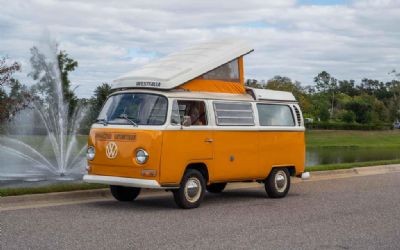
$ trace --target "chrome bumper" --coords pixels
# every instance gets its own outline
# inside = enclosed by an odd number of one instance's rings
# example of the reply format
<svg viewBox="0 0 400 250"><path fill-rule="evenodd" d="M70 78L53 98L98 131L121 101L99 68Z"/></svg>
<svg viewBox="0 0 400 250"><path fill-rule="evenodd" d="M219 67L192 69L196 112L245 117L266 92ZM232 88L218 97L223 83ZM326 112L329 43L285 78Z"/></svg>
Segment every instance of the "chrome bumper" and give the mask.
<svg viewBox="0 0 400 250"><path fill-rule="evenodd" d="M91 183L96 183L114 185L125 186L143 188L163 189L159 183L155 180L138 179L134 178L116 177L112 176L90 175L84 175L83 180L84 182Z"/></svg>
<svg viewBox="0 0 400 250"><path fill-rule="evenodd" d="M309 179L311 175L310 176L310 172L303 172L301 175L301 179L305 180Z"/></svg>

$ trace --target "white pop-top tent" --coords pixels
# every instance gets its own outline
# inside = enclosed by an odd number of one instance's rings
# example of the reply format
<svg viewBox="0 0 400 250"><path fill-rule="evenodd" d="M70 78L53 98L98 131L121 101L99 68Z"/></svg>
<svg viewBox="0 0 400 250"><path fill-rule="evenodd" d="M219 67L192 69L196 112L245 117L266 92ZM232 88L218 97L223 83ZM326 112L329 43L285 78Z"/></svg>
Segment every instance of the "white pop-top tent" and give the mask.
<svg viewBox="0 0 400 250"><path fill-rule="evenodd" d="M223 40L204 43L197 46L170 55L154 62L150 63L139 69L130 72L116 79L113 85L113 89L128 88L143 88L166 89L173 89L194 79L222 65L245 55L253 51L245 42L234 40Z"/></svg>

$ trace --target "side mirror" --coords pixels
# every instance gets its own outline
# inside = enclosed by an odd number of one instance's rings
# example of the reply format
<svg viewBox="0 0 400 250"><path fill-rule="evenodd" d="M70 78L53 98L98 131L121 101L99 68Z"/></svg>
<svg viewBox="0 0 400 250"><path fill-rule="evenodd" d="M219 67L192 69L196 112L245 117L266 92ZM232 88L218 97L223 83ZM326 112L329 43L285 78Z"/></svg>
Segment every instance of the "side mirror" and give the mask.
<svg viewBox="0 0 400 250"><path fill-rule="evenodd" d="M191 125L192 121L191 123L191 117L189 116L184 116L183 119L182 125L186 127L192 126Z"/></svg>

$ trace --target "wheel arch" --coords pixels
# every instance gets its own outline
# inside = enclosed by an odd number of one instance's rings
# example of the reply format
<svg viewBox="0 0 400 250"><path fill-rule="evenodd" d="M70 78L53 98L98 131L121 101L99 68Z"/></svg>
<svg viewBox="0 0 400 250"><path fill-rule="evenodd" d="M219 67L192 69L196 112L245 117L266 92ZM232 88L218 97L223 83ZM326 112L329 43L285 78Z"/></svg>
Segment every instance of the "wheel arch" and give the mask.
<svg viewBox="0 0 400 250"><path fill-rule="evenodd" d="M273 169L280 169L284 168L288 169L290 176L295 176L296 174L296 169L294 165L281 165L277 166L274 166L272 167L270 172L268 173L267 177L268 179L268 177L271 173Z"/></svg>
<svg viewBox="0 0 400 250"><path fill-rule="evenodd" d="M209 174L207 165L203 162L198 162L194 163L191 163L186 166L185 171L185 173L188 169L192 169L197 170L202 174L205 179L206 183L208 183L209 179Z"/></svg>

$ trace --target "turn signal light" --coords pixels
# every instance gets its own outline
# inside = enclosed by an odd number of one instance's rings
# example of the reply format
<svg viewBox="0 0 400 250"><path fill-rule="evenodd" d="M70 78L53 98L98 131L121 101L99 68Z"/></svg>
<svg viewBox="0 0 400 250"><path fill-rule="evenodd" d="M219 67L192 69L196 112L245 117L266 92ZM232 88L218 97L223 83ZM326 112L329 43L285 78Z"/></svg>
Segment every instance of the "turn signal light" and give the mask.
<svg viewBox="0 0 400 250"><path fill-rule="evenodd" d="M153 177L157 176L157 171L155 170L142 170L141 174L143 175L141 176L148 177Z"/></svg>

